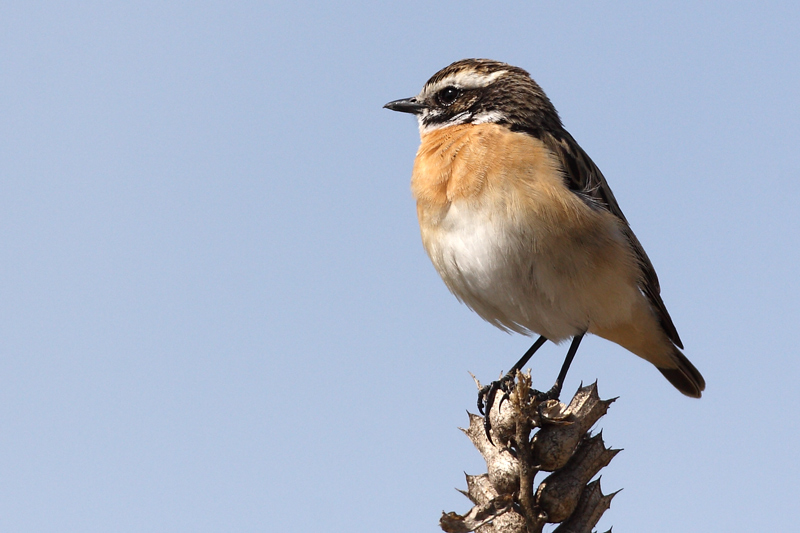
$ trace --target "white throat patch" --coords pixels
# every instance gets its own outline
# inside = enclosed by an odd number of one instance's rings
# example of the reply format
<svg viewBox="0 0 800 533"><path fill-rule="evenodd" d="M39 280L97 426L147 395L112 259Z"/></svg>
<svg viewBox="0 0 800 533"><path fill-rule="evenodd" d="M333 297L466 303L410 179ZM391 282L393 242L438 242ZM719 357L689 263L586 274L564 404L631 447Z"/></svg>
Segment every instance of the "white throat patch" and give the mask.
<svg viewBox="0 0 800 533"><path fill-rule="evenodd" d="M430 124L424 124L425 115L421 115L417 116L420 135L442 128L462 124L466 122L469 115L467 111L454 116L446 122L438 122Z"/></svg>

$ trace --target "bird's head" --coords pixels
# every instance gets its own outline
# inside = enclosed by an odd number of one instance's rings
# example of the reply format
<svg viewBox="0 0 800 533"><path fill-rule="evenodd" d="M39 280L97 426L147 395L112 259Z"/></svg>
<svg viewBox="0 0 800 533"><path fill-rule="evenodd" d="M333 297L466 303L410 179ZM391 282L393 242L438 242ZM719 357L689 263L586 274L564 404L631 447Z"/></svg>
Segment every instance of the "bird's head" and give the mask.
<svg viewBox="0 0 800 533"><path fill-rule="evenodd" d="M525 70L501 62L485 59L464 59L447 66L432 76L416 96L387 103L384 107L396 111L411 113L417 115L421 134L440 128L464 124L499 123L522 129L534 130L546 128L561 127L561 122L555 109L543 91Z"/></svg>

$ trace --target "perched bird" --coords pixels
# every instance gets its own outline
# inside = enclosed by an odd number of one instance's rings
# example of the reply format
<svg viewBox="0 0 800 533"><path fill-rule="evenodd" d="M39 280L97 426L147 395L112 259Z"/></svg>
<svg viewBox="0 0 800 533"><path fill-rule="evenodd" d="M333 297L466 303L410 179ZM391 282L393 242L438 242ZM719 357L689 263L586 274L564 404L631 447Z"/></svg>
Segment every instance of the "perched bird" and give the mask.
<svg viewBox="0 0 800 533"><path fill-rule="evenodd" d="M547 339L557 343L569 338L573 340L555 386L544 396L557 398L570 364L584 333L591 333L614 342L653 364L682 394L699 398L706 385L702 376L681 351L682 343L660 295L658 277L644 249L632 231L602 173L563 126L558 113L539 85L521 68L486 59L467 59L455 62L433 75L417 96L386 103L388 109L416 115L422 140L414 163L411 186L416 203L423 244L433 264L451 292L484 319L502 330L541 336L504 378L483 390L479 396L479 408L490 407L494 397Z"/></svg>

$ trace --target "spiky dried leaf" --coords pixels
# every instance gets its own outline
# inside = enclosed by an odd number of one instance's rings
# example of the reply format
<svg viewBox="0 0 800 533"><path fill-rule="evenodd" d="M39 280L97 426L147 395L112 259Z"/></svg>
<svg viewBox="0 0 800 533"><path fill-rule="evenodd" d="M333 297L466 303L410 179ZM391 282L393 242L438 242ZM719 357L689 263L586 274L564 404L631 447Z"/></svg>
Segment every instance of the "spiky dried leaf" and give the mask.
<svg viewBox="0 0 800 533"><path fill-rule="evenodd" d="M561 415L557 424L549 424L547 419L542 420L543 428L534 435L533 444L534 459L539 469L545 471L554 471L564 466L585 434L607 411L609 406L614 400L601 400L598 395L596 383L585 387L580 387L570 403ZM572 422L568 425L562 425L566 421Z"/></svg>
<svg viewBox="0 0 800 533"><path fill-rule="evenodd" d="M548 515L548 522L562 522L570 516L576 507L581 494L589 481L604 467L608 464L619 451L605 448L602 438L602 434L591 437L584 437L577 449L566 465L546 478L539 486L536 497L537 503Z"/></svg>
<svg viewBox="0 0 800 533"><path fill-rule="evenodd" d="M600 481L599 479L588 484L585 488L575 509L568 519L561 523L552 533L592 533L592 530L604 513L610 506L611 501L618 491L608 495L603 495L600 486Z"/></svg>

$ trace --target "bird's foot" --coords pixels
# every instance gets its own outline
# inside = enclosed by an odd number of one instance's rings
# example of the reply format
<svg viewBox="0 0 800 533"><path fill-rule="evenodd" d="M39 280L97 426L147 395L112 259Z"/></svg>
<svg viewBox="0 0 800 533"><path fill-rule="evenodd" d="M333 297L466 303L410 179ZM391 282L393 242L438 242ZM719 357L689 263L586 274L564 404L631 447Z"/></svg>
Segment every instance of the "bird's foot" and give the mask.
<svg viewBox="0 0 800 533"><path fill-rule="evenodd" d="M494 381L480 389L478 395L477 405L480 412L484 417L484 427L487 438L490 443L494 444L490 432L491 428L490 413L496 399L498 392L502 392L499 408L506 399L508 399L515 377L515 373L510 372L498 380Z"/></svg>
<svg viewBox="0 0 800 533"><path fill-rule="evenodd" d="M498 393L502 393L498 409L502 407L503 402L508 399L515 381L515 373L510 372L500 379L482 387L479 391L477 405L480 412L484 417L484 428L488 441L492 444L494 444L491 434L491 428L490 413L495 402ZM530 395L540 402L544 402L550 400L558 400L561 392L561 386L557 382L552 388L545 392L540 391L536 389L530 389Z"/></svg>
<svg viewBox="0 0 800 533"><path fill-rule="evenodd" d="M501 402L507 397L510 390L510 386L513 382L515 376L510 373L495 381L479 389L478 395L477 406L481 415L487 416L490 411L496 397L498 391L503 391L503 396Z"/></svg>
<svg viewBox="0 0 800 533"><path fill-rule="evenodd" d="M561 387L557 382L551 389L545 392L535 390L531 391L538 401L543 402L550 400L559 400L560 395L561 391Z"/></svg>

